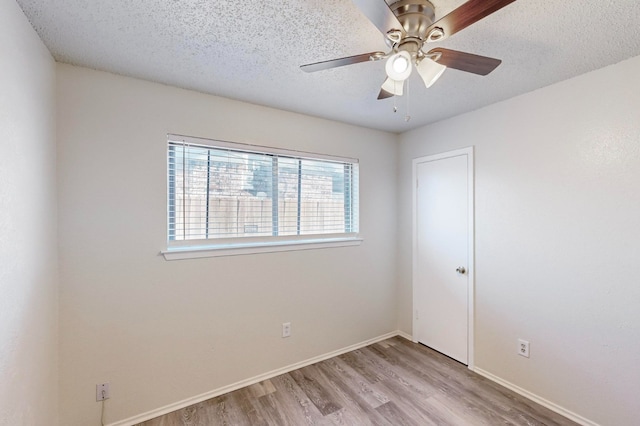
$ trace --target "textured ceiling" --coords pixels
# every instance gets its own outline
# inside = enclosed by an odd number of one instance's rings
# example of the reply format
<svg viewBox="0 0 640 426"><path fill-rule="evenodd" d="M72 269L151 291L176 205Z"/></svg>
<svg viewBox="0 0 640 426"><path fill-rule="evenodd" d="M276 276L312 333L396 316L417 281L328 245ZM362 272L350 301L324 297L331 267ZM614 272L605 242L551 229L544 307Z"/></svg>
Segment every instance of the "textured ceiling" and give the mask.
<svg viewBox="0 0 640 426"><path fill-rule="evenodd" d="M527 92L640 54L640 0L519 0L470 27L435 45L502 59L502 65L486 78L451 69L428 91L414 72L409 81L409 96L376 101L379 88L385 77L383 61L369 62L308 74L301 71L298 65L379 50L387 50L382 36L350 0L282 0L276 1L230 0L16 0L57 61L103 70L249 102L394 132L402 132ZM462 4L465 0L433 0L437 20ZM412 119L405 122L407 110ZM399 112L393 113L394 101Z"/></svg>

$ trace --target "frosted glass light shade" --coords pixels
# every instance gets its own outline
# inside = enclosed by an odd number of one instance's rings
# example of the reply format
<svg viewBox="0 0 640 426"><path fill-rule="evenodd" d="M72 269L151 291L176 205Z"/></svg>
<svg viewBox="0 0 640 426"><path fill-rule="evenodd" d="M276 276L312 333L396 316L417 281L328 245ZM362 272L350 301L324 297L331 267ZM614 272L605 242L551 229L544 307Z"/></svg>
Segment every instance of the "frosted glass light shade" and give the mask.
<svg viewBox="0 0 640 426"><path fill-rule="evenodd" d="M407 79L410 75L412 70L411 57L409 53L405 51L401 51L391 56L387 61L385 67L386 72L388 77L393 80L398 81L403 81Z"/></svg>
<svg viewBox="0 0 640 426"><path fill-rule="evenodd" d="M403 95L403 91L404 81L396 81L390 78L387 78L383 84L381 88L383 90L396 96L401 96Z"/></svg>
<svg viewBox="0 0 640 426"><path fill-rule="evenodd" d="M447 67L443 65L436 62L429 58L423 58L420 63L416 67L425 84L427 88L431 87L440 77L443 74Z"/></svg>

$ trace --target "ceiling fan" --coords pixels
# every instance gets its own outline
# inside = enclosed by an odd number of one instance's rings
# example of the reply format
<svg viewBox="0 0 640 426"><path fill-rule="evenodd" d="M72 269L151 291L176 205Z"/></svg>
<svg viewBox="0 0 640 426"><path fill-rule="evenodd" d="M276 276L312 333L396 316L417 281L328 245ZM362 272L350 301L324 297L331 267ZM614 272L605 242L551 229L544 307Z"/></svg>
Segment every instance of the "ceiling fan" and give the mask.
<svg viewBox="0 0 640 426"><path fill-rule="evenodd" d="M301 69L306 72L312 72L369 61L387 60L385 67L387 77L381 88L378 99L403 95L405 81L410 75L414 66L428 89L440 77L447 67L484 76L490 73L500 64L501 60L448 49L437 47L427 51L426 44L441 41L515 1L516 0L470 0L435 22L434 5L429 0L399 0L387 5L384 0L352 0L356 5L383 34L387 45L391 50L387 53L379 51L303 65Z"/></svg>

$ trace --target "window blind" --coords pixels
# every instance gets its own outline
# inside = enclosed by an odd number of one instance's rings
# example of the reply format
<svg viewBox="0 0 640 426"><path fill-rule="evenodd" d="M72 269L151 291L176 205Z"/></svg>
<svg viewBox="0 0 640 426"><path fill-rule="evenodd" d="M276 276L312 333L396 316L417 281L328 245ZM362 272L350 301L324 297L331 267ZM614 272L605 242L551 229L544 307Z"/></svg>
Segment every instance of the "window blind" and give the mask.
<svg viewBox="0 0 640 426"><path fill-rule="evenodd" d="M168 139L168 241L252 238L266 239L280 237L346 234L358 233L358 162L352 160L329 158L314 158L314 154L287 152L243 145L225 142L216 147L216 141L204 144Z"/></svg>

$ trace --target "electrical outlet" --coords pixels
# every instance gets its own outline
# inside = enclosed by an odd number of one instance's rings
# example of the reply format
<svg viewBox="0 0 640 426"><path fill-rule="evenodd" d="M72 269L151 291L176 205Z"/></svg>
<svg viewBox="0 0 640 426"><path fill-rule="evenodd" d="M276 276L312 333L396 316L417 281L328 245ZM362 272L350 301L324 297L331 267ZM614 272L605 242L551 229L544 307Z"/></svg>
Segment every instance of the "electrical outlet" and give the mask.
<svg viewBox="0 0 640 426"><path fill-rule="evenodd" d="M108 383L97 384L96 387L96 401L102 401L110 398L110 394L109 383L107 382Z"/></svg>
<svg viewBox="0 0 640 426"><path fill-rule="evenodd" d="M290 337L291 333L291 323L289 322L287 322L282 324L282 336L283 338Z"/></svg>
<svg viewBox="0 0 640 426"><path fill-rule="evenodd" d="M524 357L529 358L529 354L530 344L528 341L522 339L518 339L518 354Z"/></svg>

